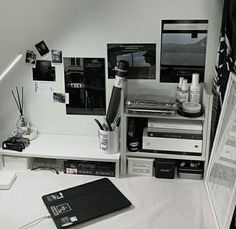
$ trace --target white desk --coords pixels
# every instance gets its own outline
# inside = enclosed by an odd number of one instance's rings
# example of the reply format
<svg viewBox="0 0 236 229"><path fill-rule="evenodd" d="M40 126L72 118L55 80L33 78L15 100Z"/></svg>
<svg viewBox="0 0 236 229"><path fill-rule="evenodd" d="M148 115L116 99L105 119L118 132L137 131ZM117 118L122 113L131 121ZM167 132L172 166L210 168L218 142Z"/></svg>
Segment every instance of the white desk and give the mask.
<svg viewBox="0 0 236 229"><path fill-rule="evenodd" d="M216 229L211 213L203 181L184 180L180 179L170 180L164 180L151 177L129 177L125 178L109 178L132 203L134 207L120 213L107 216L83 226L78 226L73 228L96 229L131 229L129 228L141 229ZM61 174L57 175L49 171L22 171L17 173L17 178L10 190L6 191L0 190L0 228L7 229L17 229L21 226L37 218L48 214L41 197L46 194L64 189L101 178L102 177ZM52 219L46 219L39 224L31 228L34 229L56 229Z"/></svg>
<svg viewBox="0 0 236 229"><path fill-rule="evenodd" d="M82 160L95 161L114 162L116 165L116 176L119 177L119 163L120 153L110 154L105 153L101 152L99 148L98 137L88 136L63 135L62 135L40 134L35 140L31 141L30 145L21 152L10 150L6 150L0 149L0 155L16 156L21 157L46 158L69 160Z"/></svg>

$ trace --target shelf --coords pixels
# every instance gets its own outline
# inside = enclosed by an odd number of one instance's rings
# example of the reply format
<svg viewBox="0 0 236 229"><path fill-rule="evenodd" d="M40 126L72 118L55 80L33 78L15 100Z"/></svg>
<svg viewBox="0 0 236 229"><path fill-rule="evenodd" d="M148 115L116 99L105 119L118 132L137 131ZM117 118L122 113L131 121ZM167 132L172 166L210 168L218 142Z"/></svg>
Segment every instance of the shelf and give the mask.
<svg viewBox="0 0 236 229"><path fill-rule="evenodd" d="M119 163L120 153L112 154L107 154L100 151L99 147L98 138L95 136L86 136L64 135L40 134L39 134L37 138L31 142L29 146L25 148L21 153L17 151L0 149L0 155L16 156L23 157L45 158L71 160L80 160L101 161L105 161Z"/></svg>
<svg viewBox="0 0 236 229"><path fill-rule="evenodd" d="M177 114L175 115L166 116L164 115L151 114L143 113L145 114L135 113L126 113L128 112L124 113L124 116L127 117L132 117L149 118L153 118L168 119L185 120L191 120L204 121L205 119L205 115L199 116L201 117L191 118L182 116Z"/></svg>
<svg viewBox="0 0 236 229"><path fill-rule="evenodd" d="M168 154L152 153L146 152L142 152L138 151L140 152L127 152L127 154L125 155L132 157L137 157L154 158L163 158L170 159L187 160L192 160L205 161L205 156L194 156L184 155Z"/></svg>

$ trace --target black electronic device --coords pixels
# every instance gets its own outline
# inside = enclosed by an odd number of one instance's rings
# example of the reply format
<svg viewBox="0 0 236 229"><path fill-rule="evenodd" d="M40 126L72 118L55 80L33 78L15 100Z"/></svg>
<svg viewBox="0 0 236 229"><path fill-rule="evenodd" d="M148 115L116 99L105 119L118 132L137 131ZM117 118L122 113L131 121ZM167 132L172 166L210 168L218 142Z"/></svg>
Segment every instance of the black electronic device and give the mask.
<svg viewBox="0 0 236 229"><path fill-rule="evenodd" d="M143 129L146 125L147 121L145 119L141 118L130 118L128 119L127 134L127 147L129 151L133 152L140 151L138 150L142 148L142 135Z"/></svg>
<svg viewBox="0 0 236 229"><path fill-rule="evenodd" d="M175 160L167 159L156 158L154 163L155 167L155 177L160 178L170 179L174 179L175 175L175 172L176 164Z"/></svg>
<svg viewBox="0 0 236 229"><path fill-rule="evenodd" d="M127 75L129 65L127 61L118 61L117 66L115 69L116 71L115 82L113 87L111 96L107 112L106 119L111 125L115 119L117 115L117 112L119 107L121 95L121 91L123 87L124 80Z"/></svg>
<svg viewBox="0 0 236 229"><path fill-rule="evenodd" d="M2 145L2 149L17 151L22 152L24 148L25 148L23 143L12 142L7 140L8 141L3 141Z"/></svg>
<svg viewBox="0 0 236 229"><path fill-rule="evenodd" d="M63 190L45 195L42 197L43 201L47 208L54 222L58 229L62 228L66 228L74 225L83 223L97 218L104 215L120 210L124 209L131 206L131 202L124 196L110 180L106 178L105 178Z"/></svg>

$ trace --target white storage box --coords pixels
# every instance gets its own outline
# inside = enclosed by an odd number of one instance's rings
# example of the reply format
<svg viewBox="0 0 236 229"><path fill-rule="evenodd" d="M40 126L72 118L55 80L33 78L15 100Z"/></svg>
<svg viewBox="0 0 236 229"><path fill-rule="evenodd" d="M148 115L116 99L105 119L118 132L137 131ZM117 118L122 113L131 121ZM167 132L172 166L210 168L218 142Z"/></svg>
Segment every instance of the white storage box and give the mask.
<svg viewBox="0 0 236 229"><path fill-rule="evenodd" d="M21 169L19 170L30 169L32 167L33 159L34 158L26 157L9 156L4 156L4 169L15 169L13 170Z"/></svg>
<svg viewBox="0 0 236 229"><path fill-rule="evenodd" d="M153 174L153 165L154 159L141 158L137 158L129 157L127 158L128 162L128 174L131 175L148 176L152 176Z"/></svg>

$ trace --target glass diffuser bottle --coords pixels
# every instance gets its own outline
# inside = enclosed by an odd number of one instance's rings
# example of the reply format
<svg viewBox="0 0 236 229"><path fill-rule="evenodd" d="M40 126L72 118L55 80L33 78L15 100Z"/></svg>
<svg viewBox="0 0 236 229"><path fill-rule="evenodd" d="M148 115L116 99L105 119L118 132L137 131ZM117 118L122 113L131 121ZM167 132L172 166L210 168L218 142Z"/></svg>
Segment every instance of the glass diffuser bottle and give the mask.
<svg viewBox="0 0 236 229"><path fill-rule="evenodd" d="M15 95L13 91L12 92L13 96L17 106L20 113L20 115L19 120L18 118L16 125L17 129L16 135L21 137L22 136L26 134L28 134L30 125L29 121L23 114L23 86L22 88L21 95L21 99L19 93L17 86L16 88L17 98Z"/></svg>

